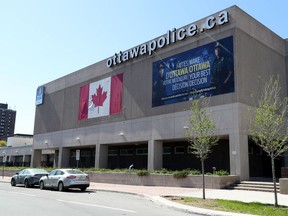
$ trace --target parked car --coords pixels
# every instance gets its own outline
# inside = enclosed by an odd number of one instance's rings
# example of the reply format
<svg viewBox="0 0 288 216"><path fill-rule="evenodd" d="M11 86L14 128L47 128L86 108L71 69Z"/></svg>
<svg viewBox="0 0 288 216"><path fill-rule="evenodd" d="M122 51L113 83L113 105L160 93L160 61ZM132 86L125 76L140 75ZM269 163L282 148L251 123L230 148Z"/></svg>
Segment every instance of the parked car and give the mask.
<svg viewBox="0 0 288 216"><path fill-rule="evenodd" d="M82 191L85 191L90 185L90 180L88 174L85 173L77 169L55 169L57 170L52 170L48 175L41 177L40 182L40 189L44 189L48 188L52 189L56 189L60 191L64 191L65 189L72 188L78 188Z"/></svg>
<svg viewBox="0 0 288 216"><path fill-rule="evenodd" d="M12 176L11 181L11 186L15 186L18 184L24 184L24 185L26 188L31 187L35 185L39 185L39 181L41 177L47 175L48 173L47 171L43 169L31 168L26 168L28 169L24 169Z"/></svg>

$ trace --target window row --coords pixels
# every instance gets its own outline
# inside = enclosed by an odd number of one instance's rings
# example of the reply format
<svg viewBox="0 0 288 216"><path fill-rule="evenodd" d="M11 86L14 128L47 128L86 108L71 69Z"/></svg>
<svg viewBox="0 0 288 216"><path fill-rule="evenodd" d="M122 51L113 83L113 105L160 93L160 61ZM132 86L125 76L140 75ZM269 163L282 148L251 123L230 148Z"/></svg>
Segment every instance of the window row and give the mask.
<svg viewBox="0 0 288 216"><path fill-rule="evenodd" d="M115 156L122 155L120 156L135 155L133 154L140 155L148 155L148 148L137 148L136 151L132 148L128 148L130 149L108 149L108 156ZM173 147L163 147L163 155L168 155L173 153L174 150L174 154L185 154L186 152L189 154L193 153L192 152L191 148L188 146L189 147L181 146L177 146ZM187 151L184 150L188 149L187 150Z"/></svg>

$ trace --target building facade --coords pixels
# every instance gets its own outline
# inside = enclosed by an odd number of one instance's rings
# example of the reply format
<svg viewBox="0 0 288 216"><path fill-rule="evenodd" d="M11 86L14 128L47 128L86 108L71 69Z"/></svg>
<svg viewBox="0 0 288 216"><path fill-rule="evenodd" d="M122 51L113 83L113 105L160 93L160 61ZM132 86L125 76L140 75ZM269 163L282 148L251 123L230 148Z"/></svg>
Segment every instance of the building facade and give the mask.
<svg viewBox="0 0 288 216"><path fill-rule="evenodd" d="M9 136L7 139L7 146L5 147L0 148L0 165L13 166L17 166L21 167L21 166L25 167L29 167L31 164L32 147L33 141L33 135L23 134L14 134L13 136ZM44 151L42 156L43 157L45 153L45 151Z"/></svg>
<svg viewBox="0 0 288 216"><path fill-rule="evenodd" d="M207 108L216 124L216 135L222 137L205 164L205 170L212 173L212 167L225 170L234 175L239 175L242 180L252 177L269 177L271 170L266 162L268 157L249 139L248 129L251 112L259 95L259 90L269 77L276 74L280 76L283 96L287 96L287 42L236 6L233 6L183 27L169 30L161 36L125 51L120 51L111 57L39 87L37 93L32 161L32 167L41 165L43 152L50 151L54 166L63 167L73 167L77 164L81 167L112 168L127 168L132 164L139 169L200 169L200 161L192 155L184 132L188 125L187 119L190 115L191 100L211 97ZM277 164L277 170L286 163L283 157Z"/></svg>
<svg viewBox="0 0 288 216"><path fill-rule="evenodd" d="M0 126L0 139L2 140L6 140L7 142L7 137L13 135L14 133L16 117L16 111L14 110L8 109L8 104L6 104L0 103L0 117L1 121Z"/></svg>

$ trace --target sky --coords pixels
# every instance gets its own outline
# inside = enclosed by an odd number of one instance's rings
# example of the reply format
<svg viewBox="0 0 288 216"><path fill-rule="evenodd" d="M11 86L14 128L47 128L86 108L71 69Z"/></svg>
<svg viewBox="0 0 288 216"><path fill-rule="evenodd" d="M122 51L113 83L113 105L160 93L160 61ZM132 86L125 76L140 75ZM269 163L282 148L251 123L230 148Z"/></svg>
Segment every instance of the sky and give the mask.
<svg viewBox="0 0 288 216"><path fill-rule="evenodd" d="M231 6L236 5L267 27L283 38L288 38L288 24L286 15L288 11L288 0L280 0L267 1L259 0L207 0L203 1L187 0L170 1L165 0L58 0L0 0L0 103L7 103L9 108L17 111L16 118L15 133L26 134L33 134L34 124L36 91L37 87L112 56L120 51L124 51L162 35L174 28L179 28L220 11Z"/></svg>

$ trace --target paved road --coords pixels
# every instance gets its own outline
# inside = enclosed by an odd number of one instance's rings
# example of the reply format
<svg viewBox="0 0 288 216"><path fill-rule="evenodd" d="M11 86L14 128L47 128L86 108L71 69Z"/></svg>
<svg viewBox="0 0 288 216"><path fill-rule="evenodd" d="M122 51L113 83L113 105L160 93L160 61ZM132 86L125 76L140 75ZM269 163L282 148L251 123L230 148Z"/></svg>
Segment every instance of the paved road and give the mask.
<svg viewBox="0 0 288 216"><path fill-rule="evenodd" d="M118 193L110 192L104 192L92 190L88 190L85 192L81 192L78 190L70 190L66 192L62 192L47 190L41 190L37 188L25 188L20 186L12 187L8 184L0 183L0 215L9 215L14 216L18 215L43 216L59 215L80 216L91 216L95 215L100 216L128 215L126 216L134 215L145 216L149 215L162 216L181 216L188 215L187 213L178 211L156 203L152 202L146 198L141 196Z"/></svg>

